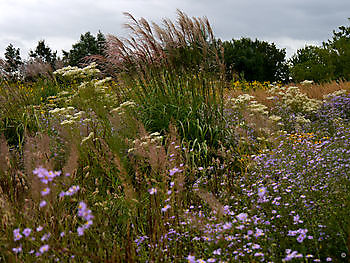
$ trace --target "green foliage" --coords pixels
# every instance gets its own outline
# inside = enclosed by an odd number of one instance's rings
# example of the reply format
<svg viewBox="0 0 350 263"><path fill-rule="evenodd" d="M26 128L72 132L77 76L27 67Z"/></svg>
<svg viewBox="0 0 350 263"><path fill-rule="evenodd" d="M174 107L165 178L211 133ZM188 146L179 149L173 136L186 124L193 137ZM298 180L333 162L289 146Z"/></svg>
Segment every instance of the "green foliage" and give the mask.
<svg viewBox="0 0 350 263"><path fill-rule="evenodd" d="M29 53L29 56L32 58L37 59L43 61L41 62L49 63L54 70L55 68L55 63L57 60L57 51L55 51L53 52L50 47L46 45L45 40L39 40L37 46L33 52L32 49Z"/></svg>
<svg viewBox="0 0 350 263"><path fill-rule="evenodd" d="M73 66L78 66L82 63L84 58L88 56L95 55L101 55L101 56L105 55L106 44L106 40L104 35L99 31L95 37L89 32L84 33L86 34L81 34L79 42L73 45L71 50L68 52L63 50L63 56L68 65Z"/></svg>
<svg viewBox="0 0 350 263"><path fill-rule="evenodd" d="M11 44L8 45L10 46L7 46L5 54L5 71L10 74L10 76L14 77L18 76L19 68L23 63L21 58L20 55L20 50L18 47L17 49Z"/></svg>
<svg viewBox="0 0 350 263"><path fill-rule="evenodd" d="M295 81L309 80L313 80L317 82L321 82L340 79L349 80L350 78L350 27L340 26L338 32L333 31L333 37L325 43L323 43L322 47L310 46L300 49L297 52L290 60L292 77Z"/></svg>
<svg viewBox="0 0 350 263"><path fill-rule="evenodd" d="M225 65L228 77L232 77L232 73L242 75L245 80L252 81L256 80L259 81L284 81L288 80L288 68L285 62L285 57L286 53L284 49L280 50L276 48L275 44L257 40L253 41L248 38L243 38L239 40L232 39L232 41L223 41Z"/></svg>
<svg viewBox="0 0 350 263"><path fill-rule="evenodd" d="M331 54L326 49L314 46L306 46L305 48L297 50L297 53L291 58L290 62L292 66L291 69L291 75L294 80L298 82L305 80L312 80L318 82L326 80L330 80L334 78L334 73L335 69L331 62Z"/></svg>
<svg viewBox="0 0 350 263"><path fill-rule="evenodd" d="M335 69L335 74L334 79L341 79L350 80L350 26L344 27L346 26L339 26L339 32L333 31L333 38L326 43L324 43L324 47L331 53L331 62ZM349 20L350 22L350 17Z"/></svg>

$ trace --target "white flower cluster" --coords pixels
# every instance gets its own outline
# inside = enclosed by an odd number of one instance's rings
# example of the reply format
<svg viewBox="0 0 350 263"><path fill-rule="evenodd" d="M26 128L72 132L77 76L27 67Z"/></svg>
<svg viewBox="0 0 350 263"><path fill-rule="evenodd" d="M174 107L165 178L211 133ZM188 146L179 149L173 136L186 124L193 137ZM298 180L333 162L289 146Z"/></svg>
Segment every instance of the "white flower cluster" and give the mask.
<svg viewBox="0 0 350 263"><path fill-rule="evenodd" d="M332 93L324 95L323 98L325 99L329 99L333 97L340 96L347 94L347 91L343 89L339 90L338 90Z"/></svg>
<svg viewBox="0 0 350 263"><path fill-rule="evenodd" d="M129 149L128 152L128 153L132 152L136 150L136 148L143 148L147 147L152 144L156 144L160 143L163 139L163 135L162 137L159 132L154 132L147 136L142 137L141 139L137 139L132 142L132 143L134 146L134 147ZM157 146L158 148L160 147L158 146Z"/></svg>
<svg viewBox="0 0 350 263"><path fill-rule="evenodd" d="M64 120L59 124L64 125L72 125L81 121L83 123L87 123L91 121L91 119L85 118L87 119L83 119L84 114L85 116L85 111L81 111L74 113L75 109L74 107L68 107L66 108L56 108L52 110L49 111L50 114L60 117L64 118Z"/></svg>
<svg viewBox="0 0 350 263"><path fill-rule="evenodd" d="M81 79L90 78L96 76L96 75L101 72L96 68L97 64L94 62L90 64L90 65L83 68L79 68L75 66L74 67L70 66L65 67L57 70L53 73L56 75L60 75L67 78L74 79L80 78Z"/></svg>
<svg viewBox="0 0 350 263"><path fill-rule="evenodd" d="M119 107L115 108L110 111L110 113L117 113L119 115L123 115L125 114L127 109L132 108L134 108L136 106L135 102L131 101L127 101L119 105Z"/></svg>
<svg viewBox="0 0 350 263"><path fill-rule="evenodd" d="M314 83L314 81L312 80L305 80L300 83L302 85L309 85Z"/></svg>
<svg viewBox="0 0 350 263"><path fill-rule="evenodd" d="M280 116L275 115L271 115L270 117L269 115L269 118L271 121L278 122L282 119Z"/></svg>
<svg viewBox="0 0 350 263"><path fill-rule="evenodd" d="M271 94L278 97L280 105L285 108L290 108L293 112L305 114L314 112L318 110L322 102L318 100L309 98L306 94L302 93L299 88L295 86L285 87L279 87L275 86L269 90ZM276 97L268 97L272 99Z"/></svg>
<svg viewBox="0 0 350 263"><path fill-rule="evenodd" d="M269 112L266 110L269 108L253 99L256 97L248 94L242 94L244 95L240 95L236 98L231 98L228 103L231 108L237 110L249 110L251 113L251 115L257 114L268 115Z"/></svg>

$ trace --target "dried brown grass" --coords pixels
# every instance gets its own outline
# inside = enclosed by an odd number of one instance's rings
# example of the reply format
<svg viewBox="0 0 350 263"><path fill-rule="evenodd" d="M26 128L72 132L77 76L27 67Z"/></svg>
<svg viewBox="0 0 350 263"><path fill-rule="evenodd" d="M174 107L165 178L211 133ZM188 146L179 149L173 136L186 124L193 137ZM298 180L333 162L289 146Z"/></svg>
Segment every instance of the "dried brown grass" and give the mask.
<svg viewBox="0 0 350 263"><path fill-rule="evenodd" d="M303 85L297 85L301 88L301 92L305 93L308 97L322 100L325 95L332 93L339 90L346 90L349 94L350 92L350 82L342 81L332 81L332 82L320 84L316 84L301 86Z"/></svg>
<svg viewBox="0 0 350 263"><path fill-rule="evenodd" d="M299 87L300 91L305 94L310 98L315 99L322 100L325 95L332 93L339 90L345 90L350 94L350 82L342 81L334 81L329 83L317 84L312 84L304 85L291 83L286 86L295 86ZM225 100L230 99L228 98L236 97L245 93L254 96L257 101L265 105L270 108L274 105L273 101L267 99L267 97L272 96L268 92L268 90L264 90L251 90L247 91L237 90L226 90L225 95Z"/></svg>

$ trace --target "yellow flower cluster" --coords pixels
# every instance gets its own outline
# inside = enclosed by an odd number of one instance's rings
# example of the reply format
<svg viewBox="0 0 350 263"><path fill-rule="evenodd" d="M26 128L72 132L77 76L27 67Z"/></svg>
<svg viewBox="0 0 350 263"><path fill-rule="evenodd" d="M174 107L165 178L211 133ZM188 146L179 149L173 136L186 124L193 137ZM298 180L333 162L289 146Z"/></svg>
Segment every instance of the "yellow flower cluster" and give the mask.
<svg viewBox="0 0 350 263"><path fill-rule="evenodd" d="M236 80L238 81L233 81L231 84L231 88L235 89L236 90L248 91L255 90L269 90L271 87L276 86L278 86L279 87L283 85L280 83L273 83L273 84L268 81L263 82L255 81L240 81Z"/></svg>

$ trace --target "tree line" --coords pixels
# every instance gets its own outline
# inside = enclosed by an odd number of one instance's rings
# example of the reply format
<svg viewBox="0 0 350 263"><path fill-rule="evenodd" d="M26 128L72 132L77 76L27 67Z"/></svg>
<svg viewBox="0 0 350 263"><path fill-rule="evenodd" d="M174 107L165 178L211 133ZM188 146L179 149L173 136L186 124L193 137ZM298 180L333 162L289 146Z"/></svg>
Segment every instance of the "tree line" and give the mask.
<svg viewBox="0 0 350 263"><path fill-rule="evenodd" d="M323 42L321 46L306 46L300 49L289 59L286 58L286 53L285 49L278 49L274 43L270 43L256 39L244 38L227 41L216 40L224 49L223 58L227 80L267 81L296 82L304 80L312 80L316 82L321 82L333 80L350 80L350 26L340 26L337 31L333 30L333 37L326 42ZM61 67L69 65L72 66L80 66L85 62L87 57L94 55L104 56L108 56L107 43L105 35L99 31L95 37L89 32L81 35L79 41L73 45L70 51L62 51L63 55L61 58L57 56L57 51L53 51L43 40L39 41L35 49L29 52L29 59L25 62L20 55L20 49L15 47L11 44L6 48L5 59L0 60L0 76L5 76L10 79L24 77L28 79L44 76ZM182 58L190 56L192 57L198 55L189 49L187 50L181 50L179 61L186 61Z"/></svg>

